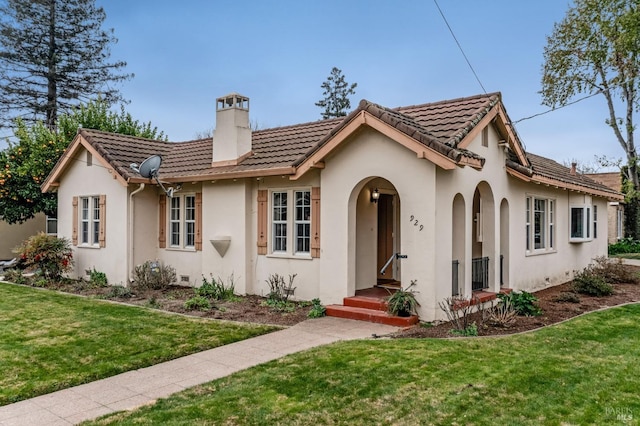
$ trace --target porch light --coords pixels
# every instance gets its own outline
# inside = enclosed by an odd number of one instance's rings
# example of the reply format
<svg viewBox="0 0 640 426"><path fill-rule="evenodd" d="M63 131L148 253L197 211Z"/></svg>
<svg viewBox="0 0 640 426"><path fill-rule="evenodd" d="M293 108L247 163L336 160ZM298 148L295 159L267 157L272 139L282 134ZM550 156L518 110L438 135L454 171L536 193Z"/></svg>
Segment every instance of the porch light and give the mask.
<svg viewBox="0 0 640 426"><path fill-rule="evenodd" d="M377 187L372 191L371 196L371 202L376 203L377 203L380 196L380 193Z"/></svg>

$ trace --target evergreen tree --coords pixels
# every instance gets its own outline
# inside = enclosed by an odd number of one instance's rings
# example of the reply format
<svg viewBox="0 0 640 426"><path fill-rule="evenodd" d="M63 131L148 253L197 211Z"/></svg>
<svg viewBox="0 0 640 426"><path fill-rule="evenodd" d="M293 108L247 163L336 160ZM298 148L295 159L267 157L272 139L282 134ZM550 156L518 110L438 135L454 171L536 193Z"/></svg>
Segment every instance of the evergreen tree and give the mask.
<svg viewBox="0 0 640 426"><path fill-rule="evenodd" d="M58 114L92 98L99 93L108 104L123 100L118 90L111 84L130 79L132 75L118 72L127 65L123 61L110 62L110 45L117 42L112 30L103 30L102 25L106 17L104 9L95 5L95 0L0 0L0 125L11 125L16 117L21 117L30 123L42 119L48 128L53 129L57 122Z"/></svg>
<svg viewBox="0 0 640 426"><path fill-rule="evenodd" d="M166 136L150 123L141 123L124 110L122 106L119 114L110 110L106 101L99 99L61 115L57 124L58 132L53 131L40 121L28 126L21 118L16 120L15 138L18 142L0 153L0 218L9 223L21 223L33 217L36 213L43 212L49 215L55 215L57 207L57 195L53 193L41 194L41 185L49 174L66 148L76 135L79 127L87 128L153 139L166 140Z"/></svg>
<svg viewBox="0 0 640 426"><path fill-rule="evenodd" d="M325 82L320 87L324 89L323 96L325 98L314 104L323 109L322 118L327 119L337 117L346 116L351 107L349 96L355 94L356 83L349 85L345 80L341 70L336 67L333 67L329 76Z"/></svg>

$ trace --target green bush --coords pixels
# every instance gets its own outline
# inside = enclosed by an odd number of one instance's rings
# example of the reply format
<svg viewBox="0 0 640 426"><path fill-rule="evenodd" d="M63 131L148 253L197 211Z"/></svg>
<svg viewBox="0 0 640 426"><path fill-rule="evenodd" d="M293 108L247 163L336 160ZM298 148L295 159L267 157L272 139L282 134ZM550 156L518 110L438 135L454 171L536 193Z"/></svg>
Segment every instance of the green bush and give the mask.
<svg viewBox="0 0 640 426"><path fill-rule="evenodd" d="M137 288L142 289L152 289L159 290L164 289L177 282L177 277L175 269L158 261L146 261L144 264L136 266L134 270L134 281L133 285Z"/></svg>
<svg viewBox="0 0 640 426"><path fill-rule="evenodd" d="M130 288L118 285L117 285L110 287L109 291L105 296L105 298L131 298L133 295Z"/></svg>
<svg viewBox="0 0 640 426"><path fill-rule="evenodd" d="M595 257L593 264L589 265L590 271L602 277L606 282L611 284L628 283L637 284L640 280L637 273L623 263L622 259L610 259L604 256Z"/></svg>
<svg viewBox="0 0 640 426"><path fill-rule="evenodd" d="M478 330L477 326L475 322L473 322L473 323L462 329L454 329L450 330L451 333L458 336L470 337L474 336L478 336Z"/></svg>
<svg viewBox="0 0 640 426"><path fill-rule="evenodd" d="M28 285L31 283L27 277L23 276L22 271L18 269L13 268L7 270L3 272L4 278L5 281L21 285Z"/></svg>
<svg viewBox="0 0 640 426"><path fill-rule="evenodd" d="M320 299L316 298L312 300L312 307L308 314L309 319L310 318L319 318L325 316L326 312L326 308L322 305Z"/></svg>
<svg viewBox="0 0 640 426"><path fill-rule="evenodd" d="M630 237L628 237L608 246L608 254L613 255L631 253L640 253L640 241L634 239Z"/></svg>
<svg viewBox="0 0 640 426"><path fill-rule="evenodd" d="M94 267L92 271L90 273L90 279L91 283L99 287L106 287L108 284L106 273L98 271Z"/></svg>
<svg viewBox="0 0 640 426"><path fill-rule="evenodd" d="M416 285L416 280L412 280L409 286L405 289L401 288L393 293L387 300L389 314L397 316L406 317L410 316L416 313L418 305L420 306L415 297L415 291L410 288Z"/></svg>
<svg viewBox="0 0 640 426"><path fill-rule="evenodd" d="M185 301L184 308L188 310L194 310L207 311L211 309L211 304L209 300L205 297L201 296L195 296Z"/></svg>
<svg viewBox="0 0 640 426"><path fill-rule="evenodd" d="M224 281L220 278L216 280L211 274L211 281L207 280L203 274L203 281L201 286L194 289L195 295L215 300L224 300L233 299L235 295L235 288L234 277L233 274L229 277L229 284L225 285Z"/></svg>
<svg viewBox="0 0 640 426"><path fill-rule="evenodd" d="M498 294L498 297L503 301L509 300L517 314L521 316L537 316L542 314L542 311L537 304L538 299L532 294L523 290L522 292L512 292L508 294Z"/></svg>
<svg viewBox="0 0 640 426"><path fill-rule="evenodd" d="M574 291L578 293L594 296L605 296L613 294L613 287L600 275L593 272L591 268L587 267L582 271L576 273L572 285Z"/></svg>
<svg viewBox="0 0 640 426"><path fill-rule="evenodd" d="M31 268L38 269L40 274L49 281L57 281L61 279L63 273L71 271L73 265L72 252L69 240L49 235L42 232L30 237L13 251L19 255L26 268Z"/></svg>

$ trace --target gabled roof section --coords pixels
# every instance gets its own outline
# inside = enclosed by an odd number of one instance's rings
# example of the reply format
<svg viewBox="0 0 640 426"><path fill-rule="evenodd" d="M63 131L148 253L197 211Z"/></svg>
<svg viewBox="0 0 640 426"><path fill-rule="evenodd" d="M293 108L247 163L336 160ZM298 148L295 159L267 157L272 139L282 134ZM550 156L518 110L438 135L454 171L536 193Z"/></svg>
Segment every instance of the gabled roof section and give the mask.
<svg viewBox="0 0 640 426"><path fill-rule="evenodd" d="M584 174L577 173L573 174L570 169L550 159L530 153L526 154L531 165L530 167L523 166L512 159L508 159L506 163L509 174L522 180L590 194L614 200L623 201L623 195L619 192L595 180Z"/></svg>

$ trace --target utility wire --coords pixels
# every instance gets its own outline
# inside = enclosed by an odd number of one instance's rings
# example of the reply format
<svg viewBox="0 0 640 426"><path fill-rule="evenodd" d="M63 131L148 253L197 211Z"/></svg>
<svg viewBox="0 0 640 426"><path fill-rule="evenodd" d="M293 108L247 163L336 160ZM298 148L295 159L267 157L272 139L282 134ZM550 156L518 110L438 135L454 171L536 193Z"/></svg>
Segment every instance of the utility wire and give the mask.
<svg viewBox="0 0 640 426"><path fill-rule="evenodd" d="M527 120L553 112L560 109L573 105L577 103L595 96L601 94L603 90L598 91L584 97L575 100L551 109L529 116L525 117L511 122L511 124L516 124L523 121Z"/></svg>
<svg viewBox="0 0 640 426"><path fill-rule="evenodd" d="M445 16L438 3L437 0L433 0L438 10L449 30L459 49L476 79L485 94L487 94L486 90L479 78L477 74L466 55L461 45L455 35Z"/></svg>

